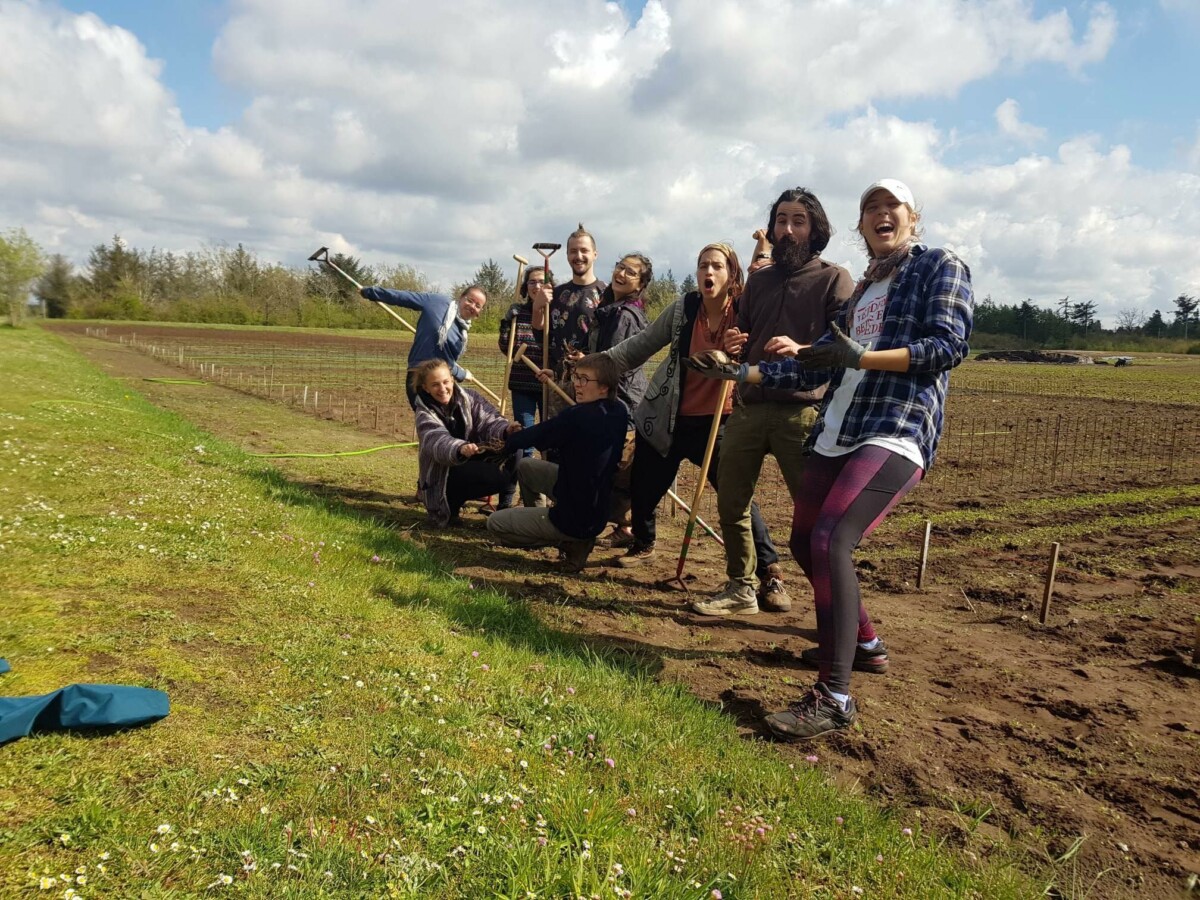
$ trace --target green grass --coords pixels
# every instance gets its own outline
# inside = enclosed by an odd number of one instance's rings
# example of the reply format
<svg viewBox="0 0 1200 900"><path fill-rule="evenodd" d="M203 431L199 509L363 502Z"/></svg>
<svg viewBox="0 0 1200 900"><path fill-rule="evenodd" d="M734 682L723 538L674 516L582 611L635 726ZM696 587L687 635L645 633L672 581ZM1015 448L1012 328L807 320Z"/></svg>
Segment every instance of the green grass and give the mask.
<svg viewBox="0 0 1200 900"><path fill-rule="evenodd" d="M1131 366L1029 364L968 361L953 371L951 378L951 390L976 390L1032 396L1049 396L1195 405L1200 404L1200 393L1195 389L1200 377L1200 357L1165 357L1158 353L1137 353Z"/></svg>
<svg viewBox="0 0 1200 900"><path fill-rule="evenodd" d="M153 406L88 366L51 335L0 330L0 582L0 644L14 671L0 678L5 695L43 693L72 682L115 682L157 687L171 694L171 717L148 728L113 734L47 734L17 741L0 750L0 895L39 895L42 883L88 896L189 897L230 891L250 897L712 897L850 896L857 886L869 896L1029 896L1035 886L1004 864L979 865L940 846L936 837L831 785L818 744L808 759L739 737L731 721L678 688L659 685L631 659L548 629L524 605L456 576L392 531L292 486L272 469Z"/></svg>

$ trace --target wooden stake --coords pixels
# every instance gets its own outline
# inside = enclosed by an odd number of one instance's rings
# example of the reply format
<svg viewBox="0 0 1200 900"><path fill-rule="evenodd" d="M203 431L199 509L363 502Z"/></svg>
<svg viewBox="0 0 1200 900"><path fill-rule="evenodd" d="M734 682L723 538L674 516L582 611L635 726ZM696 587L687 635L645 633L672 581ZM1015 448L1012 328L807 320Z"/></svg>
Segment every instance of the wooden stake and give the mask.
<svg viewBox="0 0 1200 900"><path fill-rule="evenodd" d="M917 579L917 585L918 589L923 588L924 584L927 566L930 543L932 522L926 519Z"/></svg>
<svg viewBox="0 0 1200 900"><path fill-rule="evenodd" d="M1039 620L1040 624L1046 625L1051 597L1053 593L1054 583L1057 569L1060 545L1057 541L1051 544L1051 556L1046 578Z"/></svg>

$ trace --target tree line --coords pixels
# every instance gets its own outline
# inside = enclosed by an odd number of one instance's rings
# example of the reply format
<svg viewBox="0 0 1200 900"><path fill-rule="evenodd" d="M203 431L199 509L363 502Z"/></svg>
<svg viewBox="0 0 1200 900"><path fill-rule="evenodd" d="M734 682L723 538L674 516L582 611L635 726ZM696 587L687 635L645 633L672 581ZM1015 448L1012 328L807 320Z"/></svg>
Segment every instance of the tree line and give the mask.
<svg viewBox="0 0 1200 900"><path fill-rule="evenodd" d="M0 234L0 283L14 323L21 315L30 290L50 318L117 319L313 327L392 328L395 322L375 306L362 301L350 283L327 267L313 265L297 268L264 262L243 246L214 246L186 253L131 247L119 235L91 249L86 265L79 270L61 254L46 256L21 228ZM1065 297L1045 307L1028 298L1020 303L997 303L989 295L976 304L974 346L999 348L1040 347L1044 348L1127 346L1159 340L1188 342L1200 339L1200 298L1181 292L1168 310L1119 309L1114 329L1101 328L1094 301ZM493 332L515 296L516 264L503 265L489 258L465 281L450 287L455 295L471 283L482 286L490 300L475 328ZM424 273L409 265L371 266L348 254L333 254L331 260L359 283L411 290L437 290ZM670 270L654 279L645 292L647 315L652 319L669 303L697 287L692 274L677 282ZM555 273L559 281L570 276L564 260ZM1200 353L1200 343L1190 349Z"/></svg>
<svg viewBox="0 0 1200 900"><path fill-rule="evenodd" d="M975 333L971 343L1006 349L1021 347L1041 347L1050 349L1119 346L1151 340L1179 339L1185 342L1200 338L1200 298L1181 293L1174 299L1169 321L1159 308L1148 314L1140 308L1126 307L1118 310L1115 328L1104 329L1096 315L1095 301L1073 301L1067 296L1046 307L1041 307L1028 298L1019 304L996 303L989 295L977 303L975 310ZM1193 352L1200 352L1199 344Z"/></svg>

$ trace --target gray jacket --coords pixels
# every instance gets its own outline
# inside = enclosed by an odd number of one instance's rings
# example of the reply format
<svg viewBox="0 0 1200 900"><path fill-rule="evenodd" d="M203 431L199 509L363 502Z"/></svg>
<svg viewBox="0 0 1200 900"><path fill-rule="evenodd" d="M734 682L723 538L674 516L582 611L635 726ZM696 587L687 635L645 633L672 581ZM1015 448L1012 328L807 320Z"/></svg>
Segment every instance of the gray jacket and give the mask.
<svg viewBox="0 0 1200 900"><path fill-rule="evenodd" d="M690 335L685 327L687 320L685 305L691 297L698 309L699 295L690 294L667 306L645 330L605 351L622 371L641 366L664 347L670 346L669 354L654 372L642 400L633 411L634 428L643 438L664 457L669 452L679 406L684 370L682 363L690 346Z"/></svg>

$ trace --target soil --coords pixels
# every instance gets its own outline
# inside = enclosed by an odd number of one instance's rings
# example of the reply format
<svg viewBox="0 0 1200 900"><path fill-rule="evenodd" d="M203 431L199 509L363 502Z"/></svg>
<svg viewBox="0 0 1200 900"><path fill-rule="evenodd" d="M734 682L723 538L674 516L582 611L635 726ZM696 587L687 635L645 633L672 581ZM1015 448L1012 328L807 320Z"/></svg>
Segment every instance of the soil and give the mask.
<svg viewBox="0 0 1200 900"><path fill-rule="evenodd" d="M937 530L924 589L916 588L916 557L924 511L979 509L981 502L921 488L862 547L857 558L865 602L890 651L891 669L883 676L855 673L852 687L860 715L855 729L811 744L782 745L783 753L814 754L833 775L973 855L1014 857L1029 871L1055 877L1053 896L1166 897L1193 890L1200 867L1200 670L1191 663L1200 584L1200 529L1195 490L1179 490L1149 505L1053 504L971 518ZM660 515L659 554L640 569L612 567L620 551L597 549L580 577L559 575L552 552L518 553L488 544L479 510L467 511L463 528L427 532L409 486L381 488L379 477L362 473L370 455L314 475L298 461L278 462L288 476L402 528L455 566L457 572L529 603L549 626L636 654L662 681L678 682L732 716L748 740L766 740L760 718L796 699L815 678L799 655L817 642L810 593L794 562L785 561L793 610L725 620L690 613L688 600L719 588L724 578L722 550L708 537L696 542L686 562L685 589L664 584L674 574L683 518ZM256 453L279 446L263 437L264 421L296 420L297 433L334 435L339 446L379 440L221 387L219 395L188 393L143 378L180 378L180 370L111 343L70 335L67 339L109 373L217 435ZM1028 543L1020 536L1040 528L1061 530L1059 567L1047 625L1037 622L1048 560L1046 542ZM768 521L786 522L788 503L772 502ZM1109 525L1151 513L1159 514L1152 525ZM781 545L787 532L773 528Z"/></svg>

